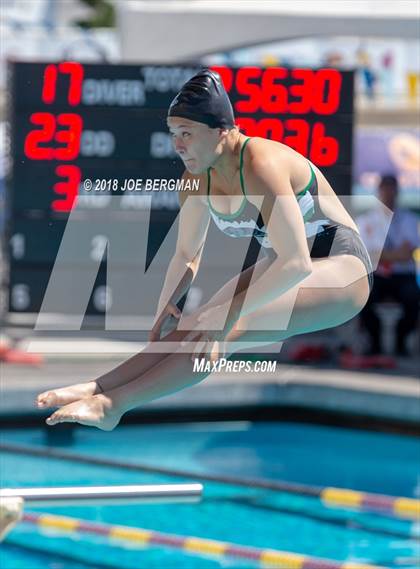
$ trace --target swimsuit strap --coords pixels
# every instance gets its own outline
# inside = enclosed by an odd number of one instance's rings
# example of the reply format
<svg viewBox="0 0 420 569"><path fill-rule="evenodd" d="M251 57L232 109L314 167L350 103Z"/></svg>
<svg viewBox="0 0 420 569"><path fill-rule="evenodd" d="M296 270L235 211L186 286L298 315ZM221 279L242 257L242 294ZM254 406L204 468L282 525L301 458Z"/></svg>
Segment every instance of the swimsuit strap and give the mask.
<svg viewBox="0 0 420 569"><path fill-rule="evenodd" d="M248 137L242 146L240 153L240 167L239 165L240 171L240 179L241 189L244 195L246 197L246 193L244 181L242 169L243 169L243 156L245 148L251 137Z"/></svg>
<svg viewBox="0 0 420 569"><path fill-rule="evenodd" d="M209 199L210 185L210 172L211 168L209 167L207 170L207 196Z"/></svg>
<svg viewBox="0 0 420 569"><path fill-rule="evenodd" d="M303 195L308 191L310 190L315 180L316 185L317 187L317 181L315 173L310 162L308 161L309 166L311 171L311 175L310 179L308 183L303 190L302 190L297 194L297 198ZM316 192L312 192L310 193L314 193Z"/></svg>

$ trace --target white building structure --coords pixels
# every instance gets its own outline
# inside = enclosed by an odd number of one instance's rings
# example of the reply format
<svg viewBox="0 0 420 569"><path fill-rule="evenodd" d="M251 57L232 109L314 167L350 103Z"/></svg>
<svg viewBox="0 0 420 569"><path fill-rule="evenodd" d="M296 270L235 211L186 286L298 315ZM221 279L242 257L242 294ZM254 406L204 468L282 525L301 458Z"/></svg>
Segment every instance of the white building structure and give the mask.
<svg viewBox="0 0 420 569"><path fill-rule="evenodd" d="M395 38L419 40L420 3L415 0L317 0L294 0L290 2L278 0L120 0L115 3L118 16L118 23L121 45L121 59L126 62L166 63L193 60L204 55L243 47L295 38L342 36L354 36L369 38Z"/></svg>

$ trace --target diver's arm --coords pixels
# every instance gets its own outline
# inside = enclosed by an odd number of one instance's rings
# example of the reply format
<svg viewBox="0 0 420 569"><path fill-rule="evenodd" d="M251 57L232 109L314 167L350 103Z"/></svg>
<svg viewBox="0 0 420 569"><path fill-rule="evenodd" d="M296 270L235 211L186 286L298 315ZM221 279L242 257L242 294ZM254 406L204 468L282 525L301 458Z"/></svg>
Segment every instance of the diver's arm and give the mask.
<svg viewBox="0 0 420 569"><path fill-rule="evenodd" d="M158 303L157 314L160 314L168 303L177 304L187 291L195 278L199 268L202 254L203 246L197 253L193 260L189 260L178 252L173 256L169 264L166 275L165 280ZM174 283L178 283L174 291Z"/></svg>
<svg viewBox="0 0 420 569"><path fill-rule="evenodd" d="M168 308L171 314L177 303L188 290L196 275L200 264L203 249L209 225L210 218L207 205L198 192L192 191L179 193L180 207L178 230L178 234L175 253L168 267L163 287L160 296L156 313L154 328L160 318L165 317L164 311ZM194 179L190 173L185 172L182 180ZM203 178L198 178L200 184L205 182ZM152 333L152 338L156 339L156 335Z"/></svg>
<svg viewBox="0 0 420 569"><path fill-rule="evenodd" d="M261 212L273 250L272 259L263 266L265 270L253 275L252 280L248 279L247 285L236 291L234 297L224 305L229 316L229 321L233 322L278 298L307 277L312 271L312 264L307 243L303 218L291 185L287 162L281 165L269 157L260 156L253 160L246 174L247 187L250 194L263 197Z"/></svg>

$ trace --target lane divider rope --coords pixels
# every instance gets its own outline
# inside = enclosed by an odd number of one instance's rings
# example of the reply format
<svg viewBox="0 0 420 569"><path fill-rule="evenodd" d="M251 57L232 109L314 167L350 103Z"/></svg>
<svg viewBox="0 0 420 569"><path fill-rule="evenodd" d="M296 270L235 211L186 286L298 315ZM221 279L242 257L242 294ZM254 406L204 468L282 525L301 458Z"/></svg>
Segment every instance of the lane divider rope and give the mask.
<svg viewBox="0 0 420 569"><path fill-rule="evenodd" d="M1 443L0 447L1 451L5 452L54 458L101 466L186 478L271 490L319 498L326 507L338 507L382 514L404 519L420 522L420 500L411 498L364 492L341 488L327 487L320 487L283 481L256 479L248 479L239 477L218 475L172 469L97 457L91 457L76 453L55 449L46 449L6 443Z"/></svg>
<svg viewBox="0 0 420 569"><path fill-rule="evenodd" d="M233 557L245 560L251 560L263 567L275 567L281 569L386 569L379 566L352 562L341 562L307 556L285 551L253 547L210 539L159 532L146 529L101 523L69 517L46 514L24 513L23 521L37 526L41 528L54 529L61 532L94 534L113 540L119 540L146 545L166 546L199 555L222 556Z"/></svg>

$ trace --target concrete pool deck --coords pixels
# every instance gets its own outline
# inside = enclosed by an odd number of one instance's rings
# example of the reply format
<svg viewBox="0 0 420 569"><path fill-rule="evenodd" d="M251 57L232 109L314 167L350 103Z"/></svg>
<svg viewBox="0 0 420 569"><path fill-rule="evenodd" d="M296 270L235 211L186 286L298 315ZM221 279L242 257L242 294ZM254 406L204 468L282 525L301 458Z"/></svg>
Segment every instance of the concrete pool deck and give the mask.
<svg viewBox="0 0 420 569"><path fill-rule="evenodd" d="M413 424L420 424L420 382L415 365L403 372L352 371L329 367L298 366L277 361L276 371L271 373L213 373L202 382L190 388L145 405L143 409L154 410L199 409L252 406L270 406L289 407L358 415ZM33 406L34 397L40 392L47 389L90 380L111 369L141 349L142 344L136 342L106 341L100 338L82 339L83 349L70 337L66 338L37 337L31 341L31 351L43 353L44 361L40 366L32 366L0 362L0 415L21 415L27 413L42 413ZM21 347L29 348L27 343L22 343Z"/></svg>

